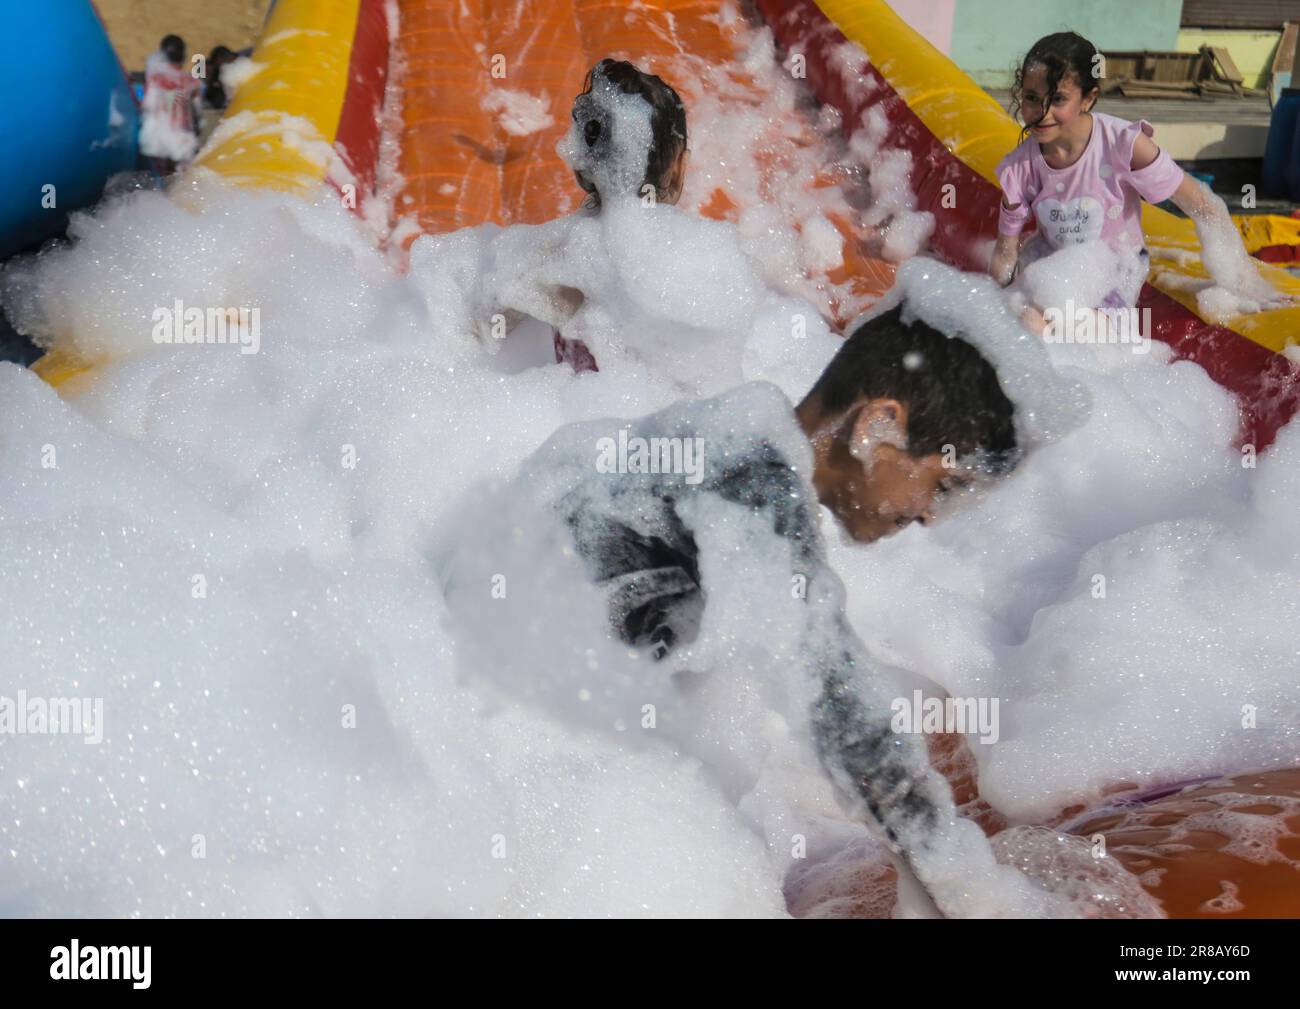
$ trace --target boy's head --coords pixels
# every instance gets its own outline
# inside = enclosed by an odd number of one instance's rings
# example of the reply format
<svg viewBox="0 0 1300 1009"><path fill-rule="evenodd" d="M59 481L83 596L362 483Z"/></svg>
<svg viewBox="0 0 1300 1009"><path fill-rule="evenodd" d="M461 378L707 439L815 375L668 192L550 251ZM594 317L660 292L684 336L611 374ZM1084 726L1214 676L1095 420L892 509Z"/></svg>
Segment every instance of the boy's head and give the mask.
<svg viewBox="0 0 1300 1009"><path fill-rule="evenodd" d="M172 34L163 37L160 43L160 50L169 63L180 66L184 61L186 52L184 40L179 36Z"/></svg>
<svg viewBox="0 0 1300 1009"><path fill-rule="evenodd" d="M675 90L656 75L646 74L629 62L604 59L593 67L573 105L573 160L577 181L599 206L602 188L612 184L628 187L628 195L643 195L643 186L653 186L657 202L675 203L680 196L685 170L687 135L685 108ZM621 114L621 95L637 96L649 106L649 129L643 133L637 131L638 124ZM623 172L625 159L630 172Z"/></svg>
<svg viewBox="0 0 1300 1009"><path fill-rule="evenodd" d="M1029 134L1042 143L1054 139L1083 113L1091 111L1100 93L1099 83L1103 64L1097 49L1091 42L1072 31L1047 35L1032 46L1016 73L1012 91L1015 111L1023 117L1022 136Z"/></svg>
<svg viewBox="0 0 1300 1009"><path fill-rule="evenodd" d="M831 508L855 540L872 541L914 522L928 522L937 497L970 480L976 471L1001 473L1014 465L1016 446L1012 404L1001 389L995 370L968 341L947 336L919 320L903 323L901 306L863 324L845 342L796 411L800 422L813 444L815 456L814 484L822 503Z"/></svg>
<svg viewBox="0 0 1300 1009"><path fill-rule="evenodd" d="M205 100L213 107L221 109L225 108L227 100L224 87L222 83L221 72L224 67L237 59L236 54L225 45L218 45L212 50L207 59L206 76L207 80L204 91Z"/></svg>

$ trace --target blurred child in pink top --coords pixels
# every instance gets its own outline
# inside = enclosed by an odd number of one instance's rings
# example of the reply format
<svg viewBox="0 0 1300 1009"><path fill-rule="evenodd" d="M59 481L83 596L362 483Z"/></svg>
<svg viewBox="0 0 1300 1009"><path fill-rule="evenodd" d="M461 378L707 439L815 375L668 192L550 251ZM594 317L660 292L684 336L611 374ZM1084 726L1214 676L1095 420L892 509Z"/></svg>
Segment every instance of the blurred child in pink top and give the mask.
<svg viewBox="0 0 1300 1009"><path fill-rule="evenodd" d="M168 35L162 39L159 50L148 58L139 142L140 152L150 158L159 174L166 175L188 164L194 158L198 145L196 130L196 106L200 93L200 84L184 66L186 49L183 39L175 35Z"/></svg>

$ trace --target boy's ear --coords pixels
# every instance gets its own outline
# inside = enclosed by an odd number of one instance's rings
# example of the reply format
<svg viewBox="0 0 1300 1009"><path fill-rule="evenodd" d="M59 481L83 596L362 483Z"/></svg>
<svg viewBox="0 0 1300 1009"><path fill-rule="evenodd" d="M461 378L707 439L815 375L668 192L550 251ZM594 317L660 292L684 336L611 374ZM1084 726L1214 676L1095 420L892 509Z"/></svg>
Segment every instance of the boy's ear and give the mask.
<svg viewBox="0 0 1300 1009"><path fill-rule="evenodd" d="M878 397L868 401L862 406L853 422L850 434L850 453L869 469L876 453L882 445L888 445L904 451L907 447L907 408L899 401L892 398Z"/></svg>

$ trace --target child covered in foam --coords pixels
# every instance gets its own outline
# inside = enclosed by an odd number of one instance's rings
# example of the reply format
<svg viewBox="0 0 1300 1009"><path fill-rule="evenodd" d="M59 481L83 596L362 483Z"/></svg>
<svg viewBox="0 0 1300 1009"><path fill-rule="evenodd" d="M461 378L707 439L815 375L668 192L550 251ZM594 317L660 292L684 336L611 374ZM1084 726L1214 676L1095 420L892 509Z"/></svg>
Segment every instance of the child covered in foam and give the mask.
<svg viewBox="0 0 1300 1009"><path fill-rule="evenodd" d="M574 268L575 249L593 245L589 229L581 226L629 200L638 205L675 204L681 193L685 173L687 134L685 107L676 91L659 77L644 72L629 62L603 59L590 70L572 108L572 126L557 148L587 196L579 214L531 229L508 230L494 242L493 253L504 285L489 294L493 309L503 309L511 326L527 315L553 326L555 359L579 372L597 370L596 358L586 342L561 332L586 301L585 290L594 286L588 271Z"/></svg>
<svg viewBox="0 0 1300 1009"><path fill-rule="evenodd" d="M469 308L442 329L476 336L478 346L494 352L517 326L533 319L554 333L555 358L581 372L607 366L616 358L639 361L672 383L680 394L696 396L718 391L743 380L742 358L755 328L777 313L809 319L811 328L830 333L813 307L767 288L760 265L746 252L735 224L698 218L673 206L681 192L687 156L685 111L676 92L666 83L626 62L603 60L594 67L574 104L572 126L557 148L588 195L582 211L537 225L485 226L449 235L423 235L411 246L411 272L433 312L443 312L447 304L465 304ZM472 271L449 266L473 259Z"/></svg>
<svg viewBox="0 0 1300 1009"><path fill-rule="evenodd" d="M200 92L200 83L184 69L185 43L178 35L168 35L161 40L159 49L148 58L139 145L141 153L150 158L159 174L167 174L189 163L197 151L198 139L195 127L196 107Z"/></svg>
<svg viewBox="0 0 1300 1009"><path fill-rule="evenodd" d="M686 108L675 90L660 78L639 70L629 62L604 59L589 72L582 91L575 100L572 112L574 127L559 145L562 154L574 168L575 179L588 195L584 208L596 213L602 205L602 192L633 192L656 201L675 204L680 196L684 180L687 146ZM596 370L596 361L583 341L566 339L557 331L554 338L557 362L569 362L577 371ZM628 104L625 96L633 96L647 104L650 115L648 129L616 130L618 103ZM623 122L639 123L639 116L624 117Z"/></svg>
<svg viewBox="0 0 1300 1009"><path fill-rule="evenodd" d="M1044 311L1054 308L1068 317L1067 300L1079 308L1124 309L1134 306L1146 277L1149 258L1140 221L1142 201L1157 203L1170 199L1196 222L1206 268L1218 287L1230 289L1242 299L1238 309L1247 312L1286 301L1259 274L1239 239L1223 202L1198 181L1184 173L1152 140L1153 129L1146 121L1131 122L1095 111L1102 57L1092 43L1071 31L1046 36L1033 45L1018 71L1013 92L1025 122L1026 138L996 169L1003 192L998 237L990 267L991 275L1005 287L1021 272L1022 320L1037 333L1045 327ZM1023 232L1032 217L1037 225L1036 235L1022 246Z"/></svg>

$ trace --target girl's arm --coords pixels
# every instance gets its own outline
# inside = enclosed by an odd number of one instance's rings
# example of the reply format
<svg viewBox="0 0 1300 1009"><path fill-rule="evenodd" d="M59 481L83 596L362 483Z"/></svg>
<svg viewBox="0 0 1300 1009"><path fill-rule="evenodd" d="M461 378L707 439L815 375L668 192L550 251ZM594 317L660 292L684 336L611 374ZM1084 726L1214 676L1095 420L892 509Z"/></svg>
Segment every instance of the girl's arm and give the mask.
<svg viewBox="0 0 1300 1009"><path fill-rule="evenodd" d="M1201 262L1217 287L1226 289L1243 298L1258 302L1261 309L1290 303L1290 298L1274 288L1259 274L1255 260L1247 252L1224 201L1199 180L1186 173L1183 180L1169 199L1194 221L1201 248ZM1149 137L1140 134L1135 141L1131 165L1135 171L1150 165L1161 151Z"/></svg>
<svg viewBox="0 0 1300 1009"><path fill-rule="evenodd" d="M1225 222L1231 227L1231 218L1223 201L1217 197L1201 182L1189 174L1184 174L1182 182L1170 198L1181 210L1199 224L1201 220ZM1131 167L1135 171L1145 168L1155 161L1160 152L1159 148L1147 135L1139 133L1134 144Z"/></svg>
<svg viewBox="0 0 1300 1009"><path fill-rule="evenodd" d="M997 239L987 271L1001 287L1009 286L1014 276L1024 232L1031 219L1030 209L1037 187L1033 180L1033 173L1024 157L1017 158L1015 151L998 166L997 173L1000 195Z"/></svg>
<svg viewBox="0 0 1300 1009"><path fill-rule="evenodd" d="M1006 287L1013 278L1019 254L1022 236L1016 235L1011 236L999 234L994 247L989 269L990 274L1000 286Z"/></svg>

